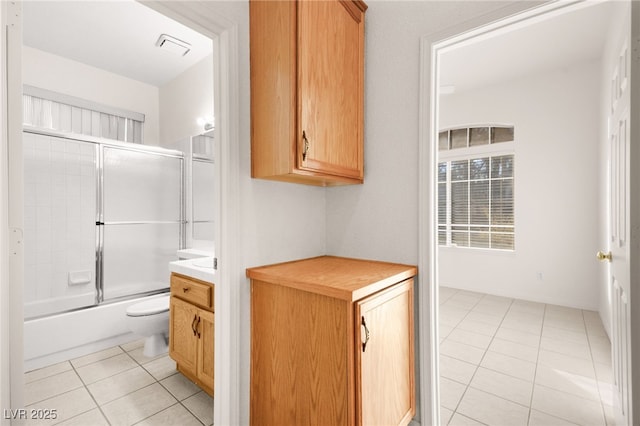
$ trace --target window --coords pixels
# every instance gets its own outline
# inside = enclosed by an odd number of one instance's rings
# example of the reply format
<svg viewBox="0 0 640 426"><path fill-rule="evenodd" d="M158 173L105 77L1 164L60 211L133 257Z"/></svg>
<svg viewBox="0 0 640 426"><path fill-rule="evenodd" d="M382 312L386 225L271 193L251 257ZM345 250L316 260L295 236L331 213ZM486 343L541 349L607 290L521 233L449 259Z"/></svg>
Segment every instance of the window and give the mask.
<svg viewBox="0 0 640 426"><path fill-rule="evenodd" d="M514 250L514 172L513 127L488 127L458 128L440 132L439 137L438 188L438 236L440 245L507 250Z"/></svg>
<svg viewBox="0 0 640 426"><path fill-rule="evenodd" d="M25 85L23 89L23 124L42 129L50 129L65 133L91 136L135 143L143 143L143 134L145 118L144 114L98 104L94 102L43 89Z"/></svg>

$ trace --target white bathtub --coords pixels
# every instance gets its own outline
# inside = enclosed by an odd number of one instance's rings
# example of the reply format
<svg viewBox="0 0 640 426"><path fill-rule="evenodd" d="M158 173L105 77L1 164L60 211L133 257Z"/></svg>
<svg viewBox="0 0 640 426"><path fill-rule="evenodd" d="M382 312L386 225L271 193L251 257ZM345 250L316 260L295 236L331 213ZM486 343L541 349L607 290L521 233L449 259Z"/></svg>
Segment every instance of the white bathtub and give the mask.
<svg viewBox="0 0 640 426"><path fill-rule="evenodd" d="M24 321L24 348L25 372L85 355L120 344L142 338L129 331L125 320L127 307L135 303L160 296L154 295L94 307L32 320Z"/></svg>

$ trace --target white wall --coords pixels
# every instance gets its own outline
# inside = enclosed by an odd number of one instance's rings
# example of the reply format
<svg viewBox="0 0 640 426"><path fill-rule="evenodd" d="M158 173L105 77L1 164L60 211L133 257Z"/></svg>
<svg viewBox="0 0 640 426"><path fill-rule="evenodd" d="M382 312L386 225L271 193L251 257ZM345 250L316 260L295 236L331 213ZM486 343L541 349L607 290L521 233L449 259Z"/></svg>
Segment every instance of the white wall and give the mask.
<svg viewBox="0 0 640 426"><path fill-rule="evenodd" d="M513 2L461 2L449 1L431 2L375 1L367 4L365 32L365 183L360 186L331 188L327 190L327 250L333 254L418 264L418 153L420 66L420 37L458 25L472 18L506 7ZM532 3L522 2L523 9Z"/></svg>
<svg viewBox="0 0 640 426"><path fill-rule="evenodd" d="M160 135L159 140L160 145L167 148L183 150L187 149L179 142L185 140L184 138L200 134L204 131L203 127L197 123L197 117L213 116L213 57L211 54L181 74L173 80L160 87L159 92Z"/></svg>
<svg viewBox="0 0 640 426"><path fill-rule="evenodd" d="M29 85L97 102L101 104L124 109L145 114L144 137L144 143L148 145L159 145L159 92L157 87L131 79L36 49L23 45L23 83Z"/></svg>
<svg viewBox="0 0 640 426"><path fill-rule="evenodd" d="M326 219L325 188L251 179L250 131L249 29L248 2L231 1L227 2L206 2L213 12L236 22L238 35L239 125L239 148L240 154L239 175L240 211L234 213L239 215L240 228L239 243L242 257L240 263L243 270L250 267L321 255L326 253ZM244 278L239 282L241 297L241 309L240 362L241 412L240 425L249 424L250 322L250 282Z"/></svg>
<svg viewBox="0 0 640 426"><path fill-rule="evenodd" d="M603 162L599 157L600 62L588 62L542 74L531 75L498 85L458 94L442 96L440 106L440 129L468 124L509 123L515 126L515 251L509 253L459 248L442 248L439 253L439 269L440 285L517 298L589 309L597 309L600 264L595 260L595 253L599 248L599 205L603 195L599 193L599 171Z"/></svg>
<svg viewBox="0 0 640 426"><path fill-rule="evenodd" d="M370 1L366 15L365 38L365 176L363 185L327 189L326 202L327 252L336 255L392 261L414 264L418 263L418 219L419 126L423 118L419 116L420 74L420 40L423 36L442 32L446 29L459 26L470 20L483 20L482 16L491 13L504 16L514 11L498 11L506 7L517 7L523 10L534 5L534 2L437 1ZM416 301L421 291L427 291L427 270L421 270L416 285ZM417 419L429 414L429 409L418 406ZM422 425L430 424L429 420L422 418ZM417 365L418 375L420 367L427 369L428 365ZM425 360L429 360L429 354L423 354ZM418 352L416 360L422 359Z"/></svg>
<svg viewBox="0 0 640 426"><path fill-rule="evenodd" d="M185 150L183 143L186 137L202 133L203 129L196 121L199 116L213 116L213 59L210 55L160 88L36 49L23 46L23 62L24 84L30 85L89 100L102 104L145 114L144 137L145 144L162 146L167 148Z"/></svg>

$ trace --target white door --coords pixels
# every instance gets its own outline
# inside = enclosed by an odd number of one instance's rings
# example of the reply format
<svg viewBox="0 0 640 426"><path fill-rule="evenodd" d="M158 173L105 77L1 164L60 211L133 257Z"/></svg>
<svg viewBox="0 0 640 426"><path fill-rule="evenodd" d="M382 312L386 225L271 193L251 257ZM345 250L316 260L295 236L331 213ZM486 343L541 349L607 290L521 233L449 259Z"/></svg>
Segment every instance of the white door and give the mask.
<svg viewBox="0 0 640 426"><path fill-rule="evenodd" d="M631 410L632 397L631 386L631 360L630 295L630 197L630 97L631 75L629 39L629 30L619 45L619 57L610 71L610 113L608 123L608 133L610 146L609 163L609 253L597 253L600 260L609 260L608 281L612 315L611 320L612 365L616 425L632 425Z"/></svg>
<svg viewBox="0 0 640 426"><path fill-rule="evenodd" d="M629 270L628 219L628 162L627 154L629 150L629 118L627 110L619 114L612 115L610 138L611 147L610 164L610 221L610 253L606 256L610 259L609 274L609 290L611 298L612 318L611 341L612 345L613 381L616 392L616 405L622 426L630 424L628 416L630 397L629 369L631 357L630 336Z"/></svg>

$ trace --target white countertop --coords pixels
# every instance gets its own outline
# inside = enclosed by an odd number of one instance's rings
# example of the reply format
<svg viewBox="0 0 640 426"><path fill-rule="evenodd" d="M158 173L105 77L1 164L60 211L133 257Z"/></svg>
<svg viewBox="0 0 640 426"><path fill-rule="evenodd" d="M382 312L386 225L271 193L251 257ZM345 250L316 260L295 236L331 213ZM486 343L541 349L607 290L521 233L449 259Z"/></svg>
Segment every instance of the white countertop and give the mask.
<svg viewBox="0 0 640 426"><path fill-rule="evenodd" d="M213 268L213 257L200 257L196 258L169 262L169 268L170 272L173 272L214 284L215 271Z"/></svg>

